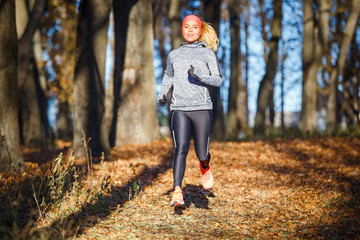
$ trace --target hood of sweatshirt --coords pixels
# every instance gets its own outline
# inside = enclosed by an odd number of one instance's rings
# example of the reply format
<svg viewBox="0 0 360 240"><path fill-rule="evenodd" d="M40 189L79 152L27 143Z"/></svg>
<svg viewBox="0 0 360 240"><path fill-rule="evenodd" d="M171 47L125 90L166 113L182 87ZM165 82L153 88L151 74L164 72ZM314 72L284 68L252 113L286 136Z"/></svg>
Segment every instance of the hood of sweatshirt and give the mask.
<svg viewBox="0 0 360 240"><path fill-rule="evenodd" d="M201 41L196 41L198 42L189 43L183 42L181 45L181 47L193 48L200 47L206 47L205 43Z"/></svg>

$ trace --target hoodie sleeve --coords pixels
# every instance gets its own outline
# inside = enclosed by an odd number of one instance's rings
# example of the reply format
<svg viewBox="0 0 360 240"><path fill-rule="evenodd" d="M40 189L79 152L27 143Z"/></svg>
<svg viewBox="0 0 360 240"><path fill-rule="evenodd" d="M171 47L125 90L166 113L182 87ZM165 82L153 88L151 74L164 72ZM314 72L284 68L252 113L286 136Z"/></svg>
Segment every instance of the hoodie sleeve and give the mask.
<svg viewBox="0 0 360 240"><path fill-rule="evenodd" d="M158 102L160 98L161 100L165 94L166 98L166 96L170 89L173 83L172 82L174 73L173 66L170 59L170 53L167 59L167 64L166 68L164 72L162 83L157 99Z"/></svg>
<svg viewBox="0 0 360 240"><path fill-rule="evenodd" d="M210 53L209 54L207 65L210 73L210 75L204 74L198 69L194 68L194 73L197 77L198 80L208 85L219 87L222 85L222 75L221 75L219 63L215 54L212 50L209 49Z"/></svg>

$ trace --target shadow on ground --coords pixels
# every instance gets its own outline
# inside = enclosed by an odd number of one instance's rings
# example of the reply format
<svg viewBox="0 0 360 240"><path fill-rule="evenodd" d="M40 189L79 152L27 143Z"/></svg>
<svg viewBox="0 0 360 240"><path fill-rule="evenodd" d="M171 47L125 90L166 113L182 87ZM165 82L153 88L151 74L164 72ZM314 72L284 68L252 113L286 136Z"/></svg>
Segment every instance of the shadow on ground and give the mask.
<svg viewBox="0 0 360 240"><path fill-rule="evenodd" d="M188 184L183 189L183 191L185 206L177 207L174 208L174 214L178 215L182 215L184 211L185 211L193 205L194 207L203 209L208 210L210 210L209 206L209 202L208 198L214 198L215 196L211 190L207 190L203 188L204 187L198 185ZM164 193L167 195L171 195L172 191L172 189Z"/></svg>

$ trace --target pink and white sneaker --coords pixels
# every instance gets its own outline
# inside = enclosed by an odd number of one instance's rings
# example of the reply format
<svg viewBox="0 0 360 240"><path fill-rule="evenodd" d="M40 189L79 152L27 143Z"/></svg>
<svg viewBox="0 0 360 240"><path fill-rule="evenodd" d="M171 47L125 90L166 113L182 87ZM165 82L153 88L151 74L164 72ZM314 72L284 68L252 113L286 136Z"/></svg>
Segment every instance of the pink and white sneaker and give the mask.
<svg viewBox="0 0 360 240"><path fill-rule="evenodd" d="M183 196L181 188L177 186L174 191L172 195L172 197L170 205L172 207L177 207L184 206L185 204L184 199L183 201Z"/></svg>
<svg viewBox="0 0 360 240"><path fill-rule="evenodd" d="M202 175L202 186L206 189L208 189L212 188L214 181L213 176L210 170L210 165L208 168L204 169L202 167L200 162L200 168Z"/></svg>

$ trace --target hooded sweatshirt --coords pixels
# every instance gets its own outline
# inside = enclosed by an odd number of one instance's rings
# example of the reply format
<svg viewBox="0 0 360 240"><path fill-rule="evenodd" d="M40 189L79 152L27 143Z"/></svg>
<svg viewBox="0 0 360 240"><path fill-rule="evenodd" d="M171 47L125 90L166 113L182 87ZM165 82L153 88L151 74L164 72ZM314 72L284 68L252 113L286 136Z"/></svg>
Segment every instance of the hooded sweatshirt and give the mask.
<svg viewBox="0 0 360 240"><path fill-rule="evenodd" d="M170 106L171 111L177 110L184 111L211 110L213 106L207 85L218 87L220 87L222 83L222 78L217 58L214 52L206 46L202 41L192 43L184 43L177 49L170 52L167 59L167 64L162 83L157 100L161 99L166 96L172 86L173 86L172 100ZM189 71L192 67L194 70L194 75L190 76Z"/></svg>

